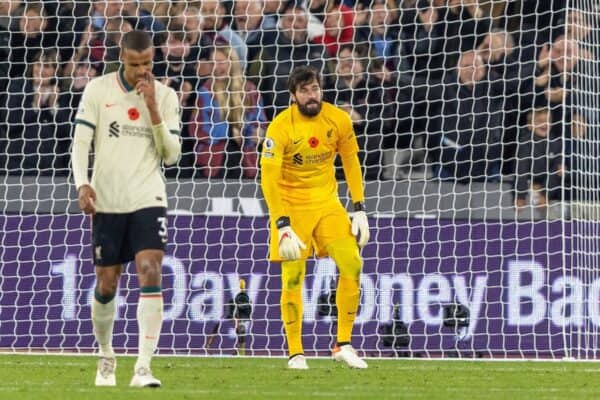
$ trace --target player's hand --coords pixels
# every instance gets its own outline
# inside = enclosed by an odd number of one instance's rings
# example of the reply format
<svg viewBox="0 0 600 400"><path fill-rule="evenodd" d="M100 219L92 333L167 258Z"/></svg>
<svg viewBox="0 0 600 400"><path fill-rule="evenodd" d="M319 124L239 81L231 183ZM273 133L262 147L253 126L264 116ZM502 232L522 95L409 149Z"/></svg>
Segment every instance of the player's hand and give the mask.
<svg viewBox="0 0 600 400"><path fill-rule="evenodd" d="M78 196L79 206L82 211L86 214L94 214L95 210L96 194L93 188L89 185L86 184L81 186L78 190Z"/></svg>
<svg viewBox="0 0 600 400"><path fill-rule="evenodd" d="M306 250L306 245L303 243L292 229L291 226L286 226L278 229L279 237L279 255L282 259L291 261L300 259L301 255L301 250Z"/></svg>
<svg viewBox="0 0 600 400"><path fill-rule="evenodd" d="M358 236L357 242L359 247L362 248L368 243L370 236L368 221L365 211L355 211L351 216L352 220L351 227L351 232L354 236Z"/></svg>
<svg viewBox="0 0 600 400"><path fill-rule="evenodd" d="M143 78L139 79L138 80L135 88L137 93L143 96L144 101L149 111L156 111L157 107L155 92L155 80L154 75L150 72L146 72Z"/></svg>

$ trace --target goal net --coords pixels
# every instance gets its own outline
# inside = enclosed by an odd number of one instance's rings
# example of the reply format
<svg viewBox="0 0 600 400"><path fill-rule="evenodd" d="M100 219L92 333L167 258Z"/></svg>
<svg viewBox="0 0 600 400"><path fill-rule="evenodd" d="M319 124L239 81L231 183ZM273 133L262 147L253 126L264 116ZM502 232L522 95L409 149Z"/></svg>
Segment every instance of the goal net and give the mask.
<svg viewBox="0 0 600 400"><path fill-rule="evenodd" d="M35 2L14 0L0 3L0 351L89 352L95 351L90 312L95 280L90 243L90 219L78 210L69 157L75 111L88 80L119 69L119 42L124 33L136 28L151 31L155 46L155 77L175 89L180 97L183 154L177 166L165 168L169 205L169 242L163 265L165 316L159 347L159 354L281 356L287 354L279 306L281 269L268 261L268 214L259 184L257 156L267 123L290 103L286 80L293 66L311 64L323 71L323 97L350 113L359 142L372 240L362 251L361 299L352 342L362 355L376 357L597 358L600 318L599 234L600 70L599 8L593 0L504 1L450 0L321 0L149 1L107 0ZM304 292L303 342L307 355L329 356L337 330L335 305L336 267L331 259L308 260ZM137 280L133 265L127 265L120 282L113 346L120 354L137 352ZM337 167L342 203L349 202L341 168ZM239 293L246 293L252 308L249 312Z"/></svg>

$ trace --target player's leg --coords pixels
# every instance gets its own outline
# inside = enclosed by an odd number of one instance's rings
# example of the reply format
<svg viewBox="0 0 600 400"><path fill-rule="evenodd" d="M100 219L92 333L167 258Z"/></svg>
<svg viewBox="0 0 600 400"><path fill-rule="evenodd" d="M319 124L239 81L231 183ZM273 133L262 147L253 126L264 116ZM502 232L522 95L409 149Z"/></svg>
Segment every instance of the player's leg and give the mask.
<svg viewBox="0 0 600 400"><path fill-rule="evenodd" d="M344 238L332 242L326 247L330 256L335 262L338 267L339 273L338 284L336 292L336 303L338 310L338 327L337 340L338 346L349 344L351 340L352 330L354 322L357 313L360 297L360 274L362 266L362 262L358 251L358 247L354 239Z"/></svg>
<svg viewBox="0 0 600 400"><path fill-rule="evenodd" d="M135 364L133 377L130 385L138 387L158 387L162 384L158 379L154 378L151 371L151 359L157 347L163 320L163 299L161 285L161 278L162 262L167 241L166 209L162 208L147 208L136 212L131 215L128 227L128 237L130 249L134 252L136 268L140 290L137 311L139 342L138 358Z"/></svg>
<svg viewBox="0 0 600 400"><path fill-rule="evenodd" d="M99 352L100 358L98 362L95 383L96 386L116 386L116 380L115 372L116 368L116 359L112 344L113 328L116 309L116 303L115 299L118 282L121 272L121 265L114 265L110 266L96 266L96 273L97 282L91 307L91 312L94 334L99 347Z"/></svg>
<svg viewBox="0 0 600 400"><path fill-rule="evenodd" d="M98 343L100 358L98 362L95 384L99 386L116 386L115 372L116 368L116 360L112 345L113 328L116 309L116 296L118 284L122 269L120 255L120 250L124 234L125 219L124 215L96 213L92 221L92 248L96 274L96 285L91 306L91 315L95 338Z"/></svg>
<svg viewBox="0 0 600 400"><path fill-rule="evenodd" d="M331 242L327 247L328 253L335 261L339 271L339 275L338 284L336 292L336 303L338 311L338 322L337 345L334 351L334 358L338 361L344 362L349 366L355 368L367 368L367 364L361 359L357 355L351 344L352 331L357 312L360 299L360 272L362 268L362 261L360 257L357 244L355 238L349 239L345 238Z"/></svg>
<svg viewBox="0 0 600 400"><path fill-rule="evenodd" d="M302 331L303 309L302 290L305 273L305 260L298 260L296 261L285 261L281 263L282 271L282 289L280 301L282 319L284 326L288 347L289 360L288 367L294 369L307 369L308 367L305 360L302 342Z"/></svg>
<svg viewBox="0 0 600 400"><path fill-rule="evenodd" d="M138 357L134 368L135 374L131 386L146 386L155 387L160 386L160 382L152 376L150 367L152 357L157 347L163 320L163 298L161 288L161 269L164 252L160 250L144 250L137 253L135 258L140 289L137 310L137 317L139 332L139 346Z"/></svg>
<svg viewBox="0 0 600 400"><path fill-rule="evenodd" d="M336 290L336 304L338 311L338 322L337 345L334 351L334 358L354 368L366 368L367 364L357 356L351 344L352 331L360 300L360 275L362 267L362 261L356 240L351 234L349 217L341 205L332 206L330 210L325 210L315 232L315 239L319 248L325 248L327 254L336 262L339 272L338 286Z"/></svg>
<svg viewBox="0 0 600 400"><path fill-rule="evenodd" d="M302 324L303 310L302 289L305 273L305 259L313 253L312 240L312 232L318 220L318 213L312 212L303 212L287 206L293 230L306 245L306 249L302 251L300 260L292 261L284 261L279 258L278 235L277 228L272 220L271 224L270 245L269 252L271 261L281 263L282 273L282 289L280 301L282 319L284 326L290 358L288 362L288 368L297 369L308 369L303 353L302 338Z"/></svg>

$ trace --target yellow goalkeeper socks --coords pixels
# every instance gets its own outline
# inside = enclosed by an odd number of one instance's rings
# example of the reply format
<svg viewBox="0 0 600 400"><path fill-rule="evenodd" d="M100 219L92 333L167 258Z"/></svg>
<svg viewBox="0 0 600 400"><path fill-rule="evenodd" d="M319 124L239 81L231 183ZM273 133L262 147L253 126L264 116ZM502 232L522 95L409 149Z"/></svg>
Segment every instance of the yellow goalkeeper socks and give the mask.
<svg viewBox="0 0 600 400"><path fill-rule="evenodd" d="M139 329L139 350L138 359L135 366L135 370L141 367L150 368L150 363L157 346L160 334L163 318L163 298L160 287L142 287L140 295L137 310L137 317Z"/></svg>
<svg viewBox="0 0 600 400"><path fill-rule="evenodd" d="M303 353L302 338L302 327L303 311L302 288L305 272L305 263L302 259L301 261L288 261L282 262L282 289L280 302L282 319L284 325L288 347L288 351L290 356Z"/></svg>
<svg viewBox="0 0 600 400"><path fill-rule="evenodd" d="M109 297L101 296L96 290L95 292L91 307L91 314L95 337L99 347L99 355L102 357L114 357L114 353L112 345L112 337L114 321L114 317L116 308L116 302L114 299L114 295Z"/></svg>
<svg viewBox="0 0 600 400"><path fill-rule="evenodd" d="M351 340L352 331L358 307L360 297L359 282L358 280L340 277L337 288L336 295L336 303L338 310L338 326L337 343L350 342Z"/></svg>
<svg viewBox="0 0 600 400"><path fill-rule="evenodd" d="M327 247L328 253L335 261L339 271L339 279L336 294L336 303L338 310L338 327L337 342L340 343L350 342L352 333L353 326L356 316L360 299L360 273L362 266L362 262L355 239L342 239L330 243Z"/></svg>

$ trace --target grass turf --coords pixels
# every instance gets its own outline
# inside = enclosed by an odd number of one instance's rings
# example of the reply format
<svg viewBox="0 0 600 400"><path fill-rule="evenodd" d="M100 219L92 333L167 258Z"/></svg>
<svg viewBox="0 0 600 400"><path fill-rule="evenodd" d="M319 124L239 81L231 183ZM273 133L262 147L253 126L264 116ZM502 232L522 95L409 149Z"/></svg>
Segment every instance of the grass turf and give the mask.
<svg viewBox="0 0 600 400"><path fill-rule="evenodd" d="M96 358L87 356L22 355L2 354L0 359L0 399L18 400L23 399L100 399L104 400L133 399L334 399L534 399L591 399L600 397L600 364L569 362L519 362L392 360L369 360L369 370L352 370L326 359L309 359L310 371L293 371L285 369L286 359L242 358L158 357L153 360L153 373L164 383L161 389L134 389L128 387L135 358L129 357L118 357L117 388L94 388Z"/></svg>

